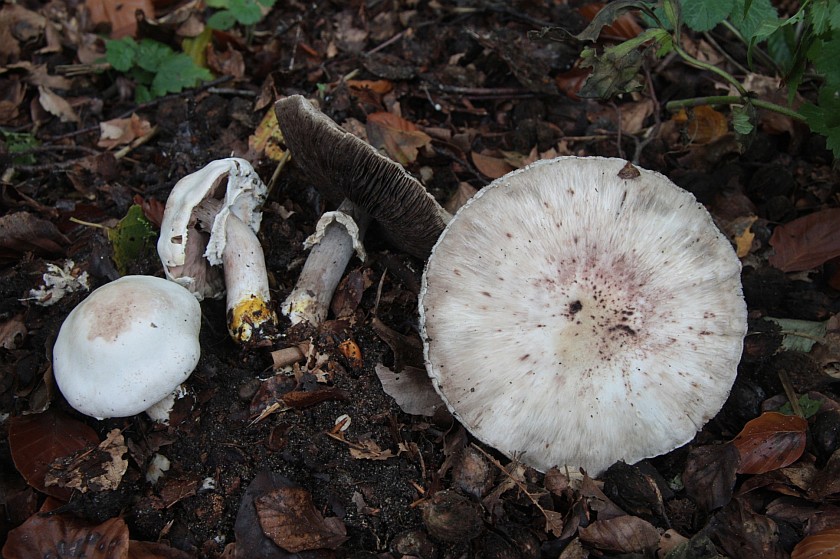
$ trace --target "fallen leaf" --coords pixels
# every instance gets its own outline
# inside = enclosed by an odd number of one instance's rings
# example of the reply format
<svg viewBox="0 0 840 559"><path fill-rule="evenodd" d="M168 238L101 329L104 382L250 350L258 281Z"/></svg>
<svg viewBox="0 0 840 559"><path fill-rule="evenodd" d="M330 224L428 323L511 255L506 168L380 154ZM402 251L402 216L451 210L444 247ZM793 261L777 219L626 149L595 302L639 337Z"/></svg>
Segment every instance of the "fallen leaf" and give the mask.
<svg viewBox="0 0 840 559"><path fill-rule="evenodd" d="M347 538L344 523L336 517L324 518L314 505L310 493L301 487L280 487L253 499L259 522L265 535L282 548L292 553L317 549L337 549Z"/></svg>
<svg viewBox="0 0 840 559"><path fill-rule="evenodd" d="M699 507L708 512L724 506L731 500L740 462L740 458L737 448L731 444L703 446L692 448L689 453L683 477L683 481L687 494Z"/></svg>
<svg viewBox="0 0 840 559"><path fill-rule="evenodd" d="M736 246L736 253L739 258L745 258L750 252L755 238L755 234L752 230L752 226L758 218L755 216L746 216L738 218L727 225L727 229L733 234Z"/></svg>
<svg viewBox="0 0 840 559"><path fill-rule="evenodd" d="M51 464L56 460L70 455L90 445L97 445L100 441L95 431L87 425L61 412L50 409L42 413L15 417L10 420L8 437L9 447L14 464L29 485L42 492L65 501L69 500L72 493L71 489L54 486L45 487L45 477Z"/></svg>
<svg viewBox="0 0 840 559"><path fill-rule="evenodd" d="M0 347L9 350L18 348L22 343L28 332L24 322L24 313L19 313L0 323Z"/></svg>
<svg viewBox="0 0 840 559"><path fill-rule="evenodd" d="M111 30L110 37L116 39L127 36L136 36L137 28L137 18L135 14L139 10L149 19L154 19L154 6L152 0L86 0L85 4L90 15L91 21L95 24L106 23L110 25Z"/></svg>
<svg viewBox="0 0 840 559"><path fill-rule="evenodd" d="M16 212L0 216L0 260L10 260L19 258L22 253L29 252L44 256L49 255L58 255L64 252L64 247L71 243L58 229L52 222L39 218L28 212Z"/></svg>
<svg viewBox="0 0 840 559"><path fill-rule="evenodd" d="M357 370L362 368L364 363L361 350L356 342L350 338L341 342L338 346L339 351L347 360L352 368Z"/></svg>
<svg viewBox="0 0 840 559"><path fill-rule="evenodd" d="M653 525L642 519L634 516L623 516L606 520L598 520L585 527L579 528L579 535L582 541L600 550L624 553L644 552L656 548L660 538L658 531Z"/></svg>
<svg viewBox="0 0 840 559"><path fill-rule="evenodd" d="M185 552L160 543L142 541L130 540L127 559L191 559L195 556Z"/></svg>
<svg viewBox="0 0 840 559"><path fill-rule="evenodd" d="M728 134L729 126L726 116L707 105L702 105L688 110L682 109L673 116L671 120L679 125L682 130L687 143L698 144L709 144Z"/></svg>
<svg viewBox="0 0 840 559"><path fill-rule="evenodd" d="M248 139L248 148L258 154L264 153L274 161L279 161L283 159L287 156L287 152L282 149L281 145L283 138L275 112L273 108L269 108L252 135Z"/></svg>
<svg viewBox="0 0 840 559"><path fill-rule="evenodd" d="M68 101L56 94L46 86L38 86L39 96L38 101L44 109L51 114L58 117L63 122L80 122L79 117Z"/></svg>
<svg viewBox="0 0 840 559"><path fill-rule="evenodd" d="M785 467L796 461L803 454L806 444L806 436L807 422L804 418L772 412L768 412L748 422L732 442L740 454L741 462L737 473L759 474Z"/></svg>
<svg viewBox="0 0 840 559"><path fill-rule="evenodd" d="M431 143L431 137L419 130L415 124L394 114L386 112L376 112L368 115L366 129L368 139L373 146L379 149L383 148L392 159L404 165L414 162L417 158L419 149Z"/></svg>
<svg viewBox="0 0 840 559"><path fill-rule="evenodd" d="M838 223L840 223L840 208L833 208L817 212L776 227L769 241L776 253L768 258L771 265L785 272L806 271L821 265L831 259L840 256L840 234L838 234Z"/></svg>
<svg viewBox="0 0 840 559"><path fill-rule="evenodd" d="M779 530L777 524L766 516L758 514L752 510L747 502L736 498L731 501L726 507L714 515L707 527L707 535L732 559L787 559L788 555L784 550L779 540Z"/></svg>
<svg viewBox="0 0 840 559"><path fill-rule="evenodd" d="M129 144L136 139L144 136L150 133L152 129L151 123L147 120L141 118L134 113L128 118L119 118L101 122L100 125L100 138L97 144L100 148L111 149L118 146Z"/></svg>
<svg viewBox="0 0 840 559"><path fill-rule="evenodd" d="M499 178L516 169L504 159L476 152L471 152L471 158L476 168L484 175L492 179Z"/></svg>
<svg viewBox="0 0 840 559"><path fill-rule="evenodd" d="M441 398L434 388L425 370L410 366L404 366L401 373L397 373L380 363L375 366L375 371L386 394L390 396L404 412L414 415L433 416L436 410L444 405Z"/></svg>
<svg viewBox="0 0 840 559"><path fill-rule="evenodd" d="M70 456L60 458L52 463L45 477L45 487L54 485L79 490L82 494L90 490L96 492L112 490L118 488L129 462L121 457L128 451L123 436L119 429L112 429L104 440L96 447L82 449Z"/></svg>
<svg viewBox="0 0 840 559"><path fill-rule="evenodd" d="M72 557L83 557L87 559L115 559L128 557L129 541L128 527L121 518L112 518L98 525L91 525L63 515L42 516L36 513L20 526L10 531L6 542L2 550L2 556L6 559L30 559L34 557L53 557L61 559Z"/></svg>
<svg viewBox="0 0 840 559"><path fill-rule="evenodd" d="M800 541L793 549L791 555L791 559L840 559L840 528L832 528L820 532L807 537Z"/></svg>
<svg viewBox="0 0 840 559"><path fill-rule="evenodd" d="M809 494L816 500L822 500L828 496L840 493L840 449L833 452L826 465L814 475Z"/></svg>

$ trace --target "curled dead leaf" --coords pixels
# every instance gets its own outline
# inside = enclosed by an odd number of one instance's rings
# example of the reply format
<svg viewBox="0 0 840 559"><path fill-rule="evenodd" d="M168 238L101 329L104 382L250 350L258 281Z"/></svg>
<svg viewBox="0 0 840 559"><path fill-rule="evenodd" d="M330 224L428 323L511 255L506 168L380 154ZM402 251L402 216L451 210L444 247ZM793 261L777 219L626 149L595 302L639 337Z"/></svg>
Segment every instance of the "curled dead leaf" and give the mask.
<svg viewBox="0 0 840 559"><path fill-rule="evenodd" d="M581 540L600 550L624 553L644 552L655 548L659 542L660 537L656 528L651 524L640 518L632 516L623 516L606 520L598 520L587 526L579 529L579 535Z"/></svg>
<svg viewBox="0 0 840 559"><path fill-rule="evenodd" d="M809 536L800 541L793 549L791 555L791 559L836 559L840 558L840 528L831 528Z"/></svg>
<svg viewBox="0 0 840 559"><path fill-rule="evenodd" d="M821 265L831 259L840 256L840 235L838 235L838 223L840 223L840 207L817 212L776 227L769 241L776 253L769 258L770 264L784 272L805 271Z"/></svg>
<svg viewBox="0 0 840 559"><path fill-rule="evenodd" d="M404 165L414 162L417 158L419 149L431 143L431 137L419 130L415 124L399 116L386 112L378 112L368 115L366 129L368 139L372 145L378 148L383 148L392 159Z"/></svg>

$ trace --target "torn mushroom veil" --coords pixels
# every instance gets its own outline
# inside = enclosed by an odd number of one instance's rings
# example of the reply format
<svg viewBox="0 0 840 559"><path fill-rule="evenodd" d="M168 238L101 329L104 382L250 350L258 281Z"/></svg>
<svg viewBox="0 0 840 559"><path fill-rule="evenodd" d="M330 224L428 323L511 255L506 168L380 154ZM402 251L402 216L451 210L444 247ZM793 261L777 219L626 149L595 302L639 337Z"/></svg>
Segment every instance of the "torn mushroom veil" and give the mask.
<svg viewBox="0 0 840 559"><path fill-rule="evenodd" d="M435 245L424 274L419 308L428 371L439 393L455 416L480 440L543 471L553 466L585 469L595 476L619 459L631 463L669 451L688 442L721 408L734 381L746 330L746 307L742 296L739 260L703 206L661 174L630 167L621 159L563 157L539 162L505 176L486 187L458 212Z"/></svg>

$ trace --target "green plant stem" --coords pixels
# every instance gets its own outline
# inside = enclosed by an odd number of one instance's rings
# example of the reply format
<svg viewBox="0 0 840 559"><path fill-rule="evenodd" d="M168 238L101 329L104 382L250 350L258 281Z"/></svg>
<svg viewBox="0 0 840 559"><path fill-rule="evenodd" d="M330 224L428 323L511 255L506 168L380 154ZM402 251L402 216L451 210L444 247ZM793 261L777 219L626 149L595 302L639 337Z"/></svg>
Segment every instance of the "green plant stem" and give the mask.
<svg viewBox="0 0 840 559"><path fill-rule="evenodd" d="M735 87L741 96L745 97L749 94L740 82L727 72L713 65L701 61L693 57L674 41L673 46L676 53L687 63L697 68L709 71L716 74Z"/></svg>
<svg viewBox="0 0 840 559"><path fill-rule="evenodd" d="M805 117L799 113L786 107L773 103L756 99L748 99L738 96L711 96L707 97L695 98L671 101L665 104L665 108L670 112L675 112L681 108L694 107L702 105L728 105L749 103L758 108L769 110L789 117L797 121L806 122Z"/></svg>

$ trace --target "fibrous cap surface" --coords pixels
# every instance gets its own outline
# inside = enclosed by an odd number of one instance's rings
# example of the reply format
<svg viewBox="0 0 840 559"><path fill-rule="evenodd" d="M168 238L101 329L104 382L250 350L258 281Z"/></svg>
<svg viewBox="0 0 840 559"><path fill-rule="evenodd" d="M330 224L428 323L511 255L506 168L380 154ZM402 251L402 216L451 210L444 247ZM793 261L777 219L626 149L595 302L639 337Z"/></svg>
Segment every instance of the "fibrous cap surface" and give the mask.
<svg viewBox="0 0 840 559"><path fill-rule="evenodd" d="M642 170L632 179L618 176L627 163L619 159L562 157L537 163L501 178L479 192L451 221L434 248L423 277L420 310L428 373L451 411L478 439L543 471L553 466L583 467L593 476L620 459L630 463L669 451L685 443L722 407L734 380L746 329L746 310L740 283L740 263L726 238L717 229L707 211L691 195L657 173Z"/></svg>

